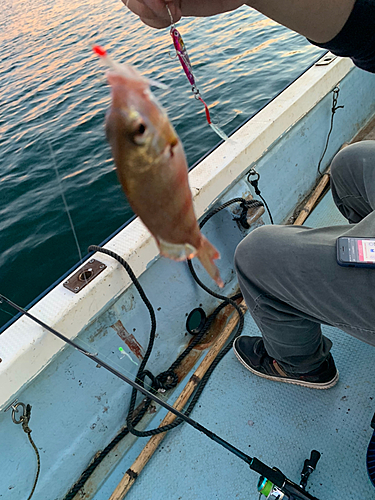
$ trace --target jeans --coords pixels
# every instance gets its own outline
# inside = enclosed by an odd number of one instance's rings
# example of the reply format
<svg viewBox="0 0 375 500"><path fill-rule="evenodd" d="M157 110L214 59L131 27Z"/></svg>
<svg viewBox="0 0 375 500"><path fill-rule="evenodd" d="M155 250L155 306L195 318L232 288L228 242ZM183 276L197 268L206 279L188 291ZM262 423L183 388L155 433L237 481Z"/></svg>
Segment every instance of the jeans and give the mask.
<svg viewBox="0 0 375 500"><path fill-rule="evenodd" d="M339 236L362 237L375 237L375 141L363 141L346 147L335 156L331 169L331 189L336 206L351 224L315 229L302 226L268 225L254 230L238 245L235 255L235 266L241 290L249 310L261 332L267 353L290 373L306 373L318 368L328 355L333 343L321 333L321 324L334 326L371 345L375 345L375 269L338 266L336 256L336 241Z"/></svg>

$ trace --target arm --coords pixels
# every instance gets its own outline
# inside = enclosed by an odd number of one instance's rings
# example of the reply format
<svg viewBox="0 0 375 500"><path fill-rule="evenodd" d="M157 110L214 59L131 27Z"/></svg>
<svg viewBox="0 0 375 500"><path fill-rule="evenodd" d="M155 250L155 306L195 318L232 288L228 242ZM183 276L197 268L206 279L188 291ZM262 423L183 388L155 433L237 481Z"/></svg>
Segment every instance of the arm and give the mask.
<svg viewBox="0 0 375 500"><path fill-rule="evenodd" d="M246 4L279 23L305 36L313 43L329 50L339 56L350 57L358 67L375 74L375 0L250 0ZM121 0L147 24L157 28L164 28L170 25L170 18L165 5L167 2L176 23L183 16L209 16L235 9L245 4L240 0Z"/></svg>
<svg viewBox="0 0 375 500"><path fill-rule="evenodd" d="M355 0L250 0L246 4L278 22L316 42L322 43L330 40L336 36L344 25L352 10ZM242 0L122 0L125 4L147 24L156 28L163 28L169 26L170 20L165 4L167 2L176 23L183 16L195 16L200 17L209 16L236 9L245 3Z"/></svg>
<svg viewBox="0 0 375 500"><path fill-rule="evenodd" d="M326 42L334 38L340 31L349 17L354 5L355 0L252 0L246 3L268 17L314 41L320 43Z"/></svg>

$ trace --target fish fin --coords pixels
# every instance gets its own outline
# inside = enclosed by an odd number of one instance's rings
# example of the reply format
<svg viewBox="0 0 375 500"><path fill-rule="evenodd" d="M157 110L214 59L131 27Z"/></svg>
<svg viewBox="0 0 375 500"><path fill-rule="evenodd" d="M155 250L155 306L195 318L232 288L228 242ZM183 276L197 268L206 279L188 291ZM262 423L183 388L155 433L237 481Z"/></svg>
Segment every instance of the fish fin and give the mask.
<svg viewBox="0 0 375 500"><path fill-rule="evenodd" d="M220 288L223 288L224 284L220 276L219 270L213 260L220 258L220 255L216 248L202 235L202 240L201 244L198 249L197 256L203 266L212 279L215 281Z"/></svg>
<svg viewBox="0 0 375 500"><path fill-rule="evenodd" d="M159 247L160 253L163 256L171 259L177 261L183 261L187 259L192 259L198 253L195 247L187 243L183 244L176 244L165 241L159 238L156 238Z"/></svg>

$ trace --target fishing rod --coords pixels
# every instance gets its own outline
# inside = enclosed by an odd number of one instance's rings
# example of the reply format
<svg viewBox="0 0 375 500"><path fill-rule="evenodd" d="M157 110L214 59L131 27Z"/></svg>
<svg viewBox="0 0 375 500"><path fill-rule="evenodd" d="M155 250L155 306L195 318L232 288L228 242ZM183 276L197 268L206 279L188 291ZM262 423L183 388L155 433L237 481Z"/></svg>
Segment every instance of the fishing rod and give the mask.
<svg viewBox="0 0 375 500"><path fill-rule="evenodd" d="M71 346L96 363L140 392L145 396L166 409L214 441L222 446L242 460L253 470L261 475L258 484L258 489L260 496L264 495L265 500L319 500L305 491L308 476L315 470L316 464L321 455L313 449L310 459L305 461L304 467L301 477L301 481L300 485L296 484L285 476L281 471L276 468L271 468L255 457L251 457L240 450L188 416L177 410L172 406L159 398L136 382L127 377L99 358L96 353L91 353L82 348L76 343L39 319L1 294L0 295L0 302L5 302L16 310L32 320L67 344Z"/></svg>

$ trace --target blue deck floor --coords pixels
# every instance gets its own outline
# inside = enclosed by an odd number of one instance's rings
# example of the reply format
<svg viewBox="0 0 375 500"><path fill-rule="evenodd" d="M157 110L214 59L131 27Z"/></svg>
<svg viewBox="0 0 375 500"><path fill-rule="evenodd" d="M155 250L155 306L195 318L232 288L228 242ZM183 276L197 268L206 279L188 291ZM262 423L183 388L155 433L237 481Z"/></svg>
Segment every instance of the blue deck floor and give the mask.
<svg viewBox="0 0 375 500"><path fill-rule="evenodd" d="M339 383L328 391L319 391L270 381L256 377L245 369L237 360L232 351L223 359L209 381L192 416L196 420L251 456L255 456L270 466L276 466L294 481L298 483L303 463L313 449L317 449L322 455L316 470L309 479L308 490L321 500L369 500L375 497L375 490L368 479L365 461L366 451L372 432L370 426L371 418L375 410L374 349L335 328L323 327L324 332L333 342L332 352L340 373ZM220 499L257 500L258 495L256 487L259 476L248 468L242 461L186 424L169 433L136 481L126 498L130 500L183 500ZM305 224L313 227L346 223L335 208L329 192ZM132 462L127 456L122 461L95 499L108 499L115 486ZM259 335L258 330L250 316L246 314L244 335Z"/></svg>

